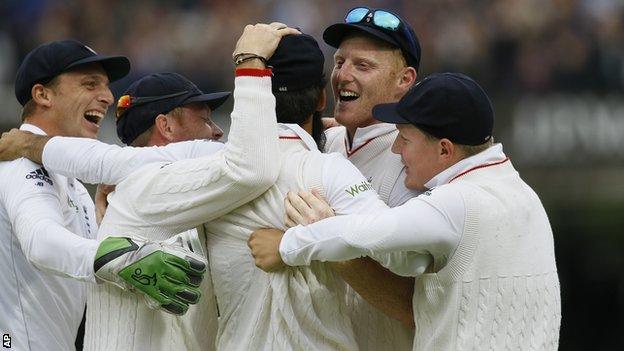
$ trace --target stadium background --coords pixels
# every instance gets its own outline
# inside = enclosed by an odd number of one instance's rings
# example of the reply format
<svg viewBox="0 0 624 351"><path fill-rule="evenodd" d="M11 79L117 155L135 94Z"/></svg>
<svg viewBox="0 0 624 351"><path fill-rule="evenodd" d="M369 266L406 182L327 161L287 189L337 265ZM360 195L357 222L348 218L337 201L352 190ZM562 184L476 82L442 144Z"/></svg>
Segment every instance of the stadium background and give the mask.
<svg viewBox="0 0 624 351"><path fill-rule="evenodd" d="M132 80L154 71L178 71L193 80L205 91L229 90L233 88L233 71L230 57L237 37L247 23L279 21L298 27L320 40L323 28L341 20L348 9L355 6L385 7L399 13L412 24L421 42L423 55L419 77L442 71L460 71L475 77L492 96L496 113L495 134L527 182L534 187L543 200L553 227L562 292L561 350L615 350L624 346L624 232L624 0L451 0L339 1L205 0L155 1L87 0L81 1L1 0L0 8L0 132L18 126L20 109L13 93L13 79L18 64L28 51L42 42L62 38L77 38L104 54L123 54L130 57L133 67L130 76L112 86L116 98ZM119 143L114 130L114 118L110 112L102 127L101 140ZM227 131L231 101L215 113L216 120ZM327 58L326 71L331 72L333 49L321 42Z"/></svg>

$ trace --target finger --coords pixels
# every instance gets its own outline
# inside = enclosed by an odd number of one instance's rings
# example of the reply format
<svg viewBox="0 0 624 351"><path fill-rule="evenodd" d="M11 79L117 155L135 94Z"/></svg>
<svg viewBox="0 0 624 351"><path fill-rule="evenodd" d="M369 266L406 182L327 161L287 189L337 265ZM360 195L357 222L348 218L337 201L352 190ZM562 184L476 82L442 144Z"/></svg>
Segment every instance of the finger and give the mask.
<svg viewBox="0 0 624 351"><path fill-rule="evenodd" d="M285 213L284 220L284 224L287 228L291 228L297 226L298 224L294 221L286 214Z"/></svg>
<svg viewBox="0 0 624 351"><path fill-rule="evenodd" d="M295 223L295 226L299 224L306 225L307 223L306 219L303 216L300 211L293 206L291 202L288 199L285 205L286 216L290 219Z"/></svg>
<svg viewBox="0 0 624 351"><path fill-rule="evenodd" d="M285 28L289 27L285 24L280 22L273 22L268 25L271 26L271 27L279 29Z"/></svg>
<svg viewBox="0 0 624 351"><path fill-rule="evenodd" d="M298 195L302 198L302 200L306 202L310 208L315 209L323 209L328 206L327 205L324 201L321 200L311 192L305 191L300 191Z"/></svg>
<svg viewBox="0 0 624 351"><path fill-rule="evenodd" d="M165 257L164 260L168 263L177 266L185 272L192 273L196 275L202 275L206 269L206 265L202 262L188 255L183 258L177 256L169 253L164 253Z"/></svg>
<svg viewBox="0 0 624 351"><path fill-rule="evenodd" d="M201 296L201 292L195 287L186 285L175 279L170 278L169 276L165 276L166 282L161 285L161 291L165 293L165 295L181 300L181 302L191 304L196 304L199 300Z"/></svg>
<svg viewBox="0 0 624 351"><path fill-rule="evenodd" d="M323 197L318 189L312 187L311 192L317 199L321 200L326 203L327 202L324 197Z"/></svg>
<svg viewBox="0 0 624 351"><path fill-rule="evenodd" d="M281 36L292 35L297 35L302 34L300 31L294 28L286 27L288 28L285 28L279 29L277 33Z"/></svg>
<svg viewBox="0 0 624 351"><path fill-rule="evenodd" d="M161 308L168 312L173 314L176 315L184 315L188 309L188 305L187 305L183 303L169 298L167 303L161 305Z"/></svg>
<svg viewBox="0 0 624 351"><path fill-rule="evenodd" d="M311 208L305 200L298 194L293 192L289 192L287 195L287 198L290 204L298 211L303 215L310 212Z"/></svg>

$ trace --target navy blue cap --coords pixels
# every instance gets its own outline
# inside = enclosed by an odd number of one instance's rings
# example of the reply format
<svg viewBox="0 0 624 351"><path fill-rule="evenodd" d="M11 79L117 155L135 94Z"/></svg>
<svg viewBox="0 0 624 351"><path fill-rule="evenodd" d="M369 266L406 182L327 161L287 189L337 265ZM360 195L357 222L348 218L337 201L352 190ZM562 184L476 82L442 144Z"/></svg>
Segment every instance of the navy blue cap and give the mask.
<svg viewBox="0 0 624 351"><path fill-rule="evenodd" d="M484 90L473 80L468 76L457 73L437 73L429 76L410 89L410 90L398 103L382 104L373 107L373 116L378 120L385 122L399 124L411 124L438 138L446 138L455 143L466 145L479 145L488 141L492 136L494 114L491 102Z"/></svg>
<svg viewBox="0 0 624 351"><path fill-rule="evenodd" d="M23 107L31 98L31 91L33 86L39 83L44 85L60 74L72 68L82 65L96 62L101 63L108 77L111 82L119 79L127 75L130 70L130 63L127 57L121 56L105 56L99 55L92 49L78 41L74 40L62 40L42 44L28 53L18 69L15 81L15 94L17 99Z"/></svg>
<svg viewBox="0 0 624 351"><path fill-rule="evenodd" d="M122 142L129 144L153 125L156 118L159 114L166 114L178 107L194 103L205 103L212 111L223 104L231 94L230 92L220 92L208 94L203 93L195 84L180 74L167 72L150 74L132 83L117 102L117 133Z"/></svg>
<svg viewBox="0 0 624 351"><path fill-rule="evenodd" d="M324 55L320 49L317 41L309 35L305 34L283 36L274 53L267 62L267 65L272 66L273 75L272 78L272 90L276 92L288 92L300 90L315 86L319 86L322 82L324 77Z"/></svg>
<svg viewBox="0 0 624 351"><path fill-rule="evenodd" d="M399 18L399 16L395 15L400 21L400 27L396 30L392 30L380 27L374 24L372 17L375 11L382 11L391 12L384 9L379 9L371 8L369 13L362 21L355 23L336 23L326 28L323 34L323 38L326 43L334 48L338 48L345 37L352 32L364 32L380 40L388 43L400 49L408 65L418 71L421 57L421 49L419 41L412 27L405 21Z"/></svg>

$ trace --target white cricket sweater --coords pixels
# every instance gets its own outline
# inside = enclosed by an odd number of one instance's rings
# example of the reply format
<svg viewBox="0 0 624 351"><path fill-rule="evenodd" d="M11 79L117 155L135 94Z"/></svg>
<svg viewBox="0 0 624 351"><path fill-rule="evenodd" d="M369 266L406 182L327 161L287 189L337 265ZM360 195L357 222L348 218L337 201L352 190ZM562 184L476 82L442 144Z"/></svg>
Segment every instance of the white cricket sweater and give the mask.
<svg viewBox="0 0 624 351"><path fill-rule="evenodd" d="M387 208L360 172L341 155L319 153L311 137L297 125L282 125L280 135L282 155L282 167L276 184L259 198L205 225L208 236L208 244L210 263L220 315L217 349L225 350L357 350L358 346L354 337L344 301L344 284L341 279L336 277L330 268L321 263L316 263L308 267L292 267L280 272L266 273L256 267L246 243L252 231L263 228L284 228L284 199L288 191L318 189L338 214L375 212Z"/></svg>
<svg viewBox="0 0 624 351"><path fill-rule="evenodd" d="M174 162L160 162L147 165L125 178L108 198L109 205L98 235L99 240L108 236L141 235L153 239L165 239L182 231L191 229L219 216L260 195L274 183L279 172L280 162L275 111L275 101L271 91L269 72L261 77L238 76L235 81L234 106L231 129L228 142L223 149L208 157ZM181 317L149 309L140 296L122 291L116 287L106 284L99 285L90 291L88 298L87 321L85 339L85 350L214 350L216 311L209 284L206 280L201 287L205 294L197 306L191 306L187 314Z"/></svg>
<svg viewBox="0 0 624 351"><path fill-rule="evenodd" d="M522 181L509 161L497 166L477 169L458 177L447 186L460 193L466 206L464 230L458 247L446 266L436 273L426 274L417 277L413 302L417 332L414 341L414 350L470 350L474 349L507 350L557 350L561 315L560 290L555 261L553 237L548 218L538 197L528 185Z"/></svg>
<svg viewBox="0 0 624 351"><path fill-rule="evenodd" d="M48 170L26 159L22 158L11 162L0 162L0 263L0 280L3 284L0 300L0 334L9 336L12 350L73 350L78 328L81 322L87 297L87 281L93 281L93 260L98 244L95 238L97 227L93 203L85 187L74 179ZM45 134L43 130L31 124L24 124L19 128L38 134Z"/></svg>
<svg viewBox="0 0 624 351"><path fill-rule="evenodd" d="M537 195L521 179L503 152L499 144L479 154L463 160L437 175L428 184L434 189L400 206L369 216L362 215L334 217L303 227L295 227L286 232L280 245L280 252L285 262L291 265L306 264L312 260L345 260L366 254L373 256L390 252L400 252L404 259L391 262L393 271L417 277L413 301L416 327L414 350L525 349L557 349L560 320L559 286L555 264L552 232L544 209ZM422 274L409 253L428 251L434 258L434 273Z"/></svg>
<svg viewBox="0 0 624 351"><path fill-rule="evenodd" d="M398 133L395 125L384 123L380 123L357 129L350 145L345 127L338 127L327 129L327 141L325 148L325 152L339 152L349 159L367 178L379 194L382 200L392 207L398 206L420 193L407 189L404 185L405 175L404 168L399 155L391 153L391 147ZM346 297L349 308L349 313L360 349L364 351L391 350L410 350L414 333L401 323L387 316L367 302L349 286L346 286Z"/></svg>

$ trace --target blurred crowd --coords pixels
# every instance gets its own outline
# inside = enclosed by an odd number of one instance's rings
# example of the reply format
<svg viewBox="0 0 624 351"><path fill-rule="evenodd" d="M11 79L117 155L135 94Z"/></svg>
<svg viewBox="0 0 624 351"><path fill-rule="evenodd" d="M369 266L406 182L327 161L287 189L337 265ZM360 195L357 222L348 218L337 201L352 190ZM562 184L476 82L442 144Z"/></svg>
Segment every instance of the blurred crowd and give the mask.
<svg viewBox="0 0 624 351"><path fill-rule="evenodd" d="M72 37L88 43L99 52L124 54L132 58L133 72L128 81L154 71L175 70L190 77L206 90L231 89L231 53L237 37L246 23L280 21L296 26L320 39L324 28L329 24L340 21L349 8L356 6L384 7L395 11L412 24L421 42L423 53L421 75L439 71L464 71L474 76L491 90L510 93L561 91L601 93L624 90L624 0L400 0L378 1L292 0L288 1L266 0L67 0L1 0L0 9L0 83L11 84L18 63L26 52L40 43L54 39ZM330 71L332 49L322 44L329 60L326 69Z"/></svg>

